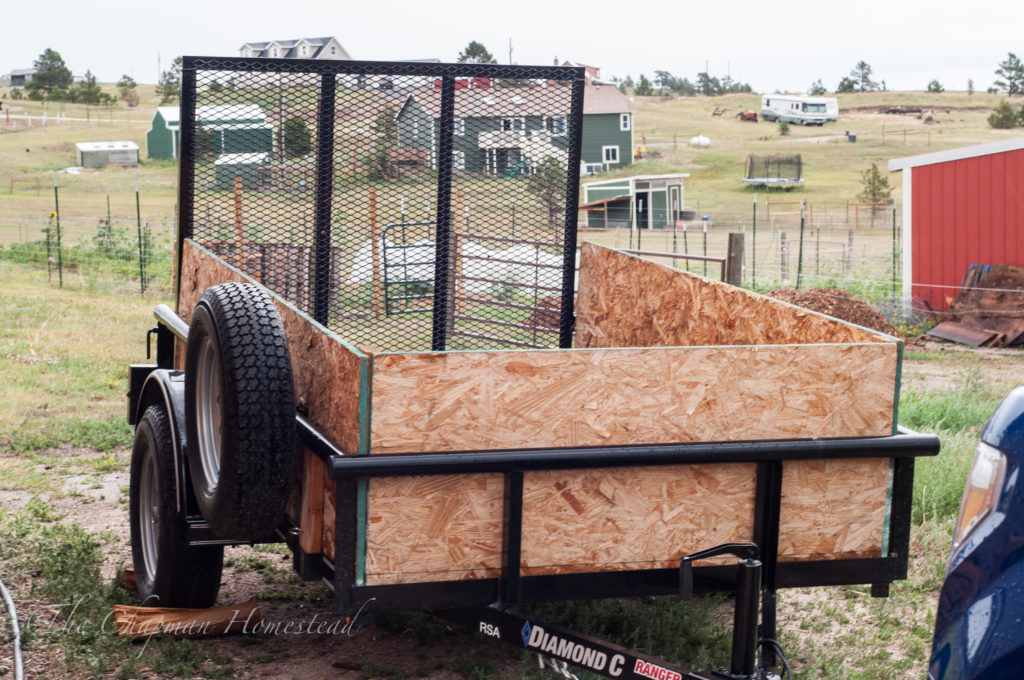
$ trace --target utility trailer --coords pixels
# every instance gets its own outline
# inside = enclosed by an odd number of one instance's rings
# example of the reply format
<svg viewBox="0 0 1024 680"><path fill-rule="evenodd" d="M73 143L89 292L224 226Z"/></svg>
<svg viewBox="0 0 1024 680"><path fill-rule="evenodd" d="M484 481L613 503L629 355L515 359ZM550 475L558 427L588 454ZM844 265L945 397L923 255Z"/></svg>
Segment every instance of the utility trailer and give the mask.
<svg viewBox="0 0 1024 680"><path fill-rule="evenodd" d="M187 57L183 60L176 308L156 307L156 363L131 367L128 418L136 427L131 476L132 551L140 593L151 604L203 607L216 600L224 544L286 541L300 576L332 585L335 613L428 609L553 659L614 677L765 678L774 659L775 593L782 587L867 584L877 597L906 575L914 457L938 453L937 439L897 427L901 340L597 245L576 246L577 189L585 73L579 68ZM682 670L518 613L523 602L693 592L737 592L732 668L711 673ZM275 129L273 155L249 182L219 178L216 153L247 153L243 148L213 150L196 113L199 106L260 106ZM533 160L512 177L506 170L527 155ZM369 86L381 77L394 84L388 91Z"/></svg>

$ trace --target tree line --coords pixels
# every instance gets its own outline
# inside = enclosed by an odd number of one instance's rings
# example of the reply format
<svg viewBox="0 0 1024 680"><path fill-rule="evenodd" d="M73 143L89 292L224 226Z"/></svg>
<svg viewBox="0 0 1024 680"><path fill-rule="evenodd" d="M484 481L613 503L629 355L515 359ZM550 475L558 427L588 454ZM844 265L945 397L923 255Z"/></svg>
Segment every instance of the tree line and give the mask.
<svg viewBox="0 0 1024 680"><path fill-rule="evenodd" d="M59 53L51 48L46 48L33 63L34 73L24 86L24 91L16 87L10 92L13 99L27 98L36 101L54 101L101 105L110 105L116 102L118 98L102 90L91 70L87 70L84 76L77 81ZM137 84L129 75L123 75L117 83L118 94L130 108L139 104L139 96L136 90Z"/></svg>

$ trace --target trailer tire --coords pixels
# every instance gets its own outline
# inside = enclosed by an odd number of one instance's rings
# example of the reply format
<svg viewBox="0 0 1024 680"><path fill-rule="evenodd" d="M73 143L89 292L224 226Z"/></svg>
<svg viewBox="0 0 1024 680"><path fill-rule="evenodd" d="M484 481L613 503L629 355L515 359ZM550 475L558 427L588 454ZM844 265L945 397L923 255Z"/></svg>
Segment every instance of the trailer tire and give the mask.
<svg viewBox="0 0 1024 680"><path fill-rule="evenodd" d="M203 608L211 606L216 599L222 570L223 546L189 546L185 513L177 507L177 497L174 448L169 418L163 406L153 405L146 409L137 426L132 454L130 478L130 522L132 554L136 586L142 603L147 606Z"/></svg>
<svg viewBox="0 0 1024 680"><path fill-rule="evenodd" d="M225 283L206 289L193 311L187 344L185 368L185 396L189 470L198 507L214 533L220 537L246 541L258 541L271 536L284 517L291 469L296 449L294 390L287 338L277 308L265 290L253 284Z"/></svg>

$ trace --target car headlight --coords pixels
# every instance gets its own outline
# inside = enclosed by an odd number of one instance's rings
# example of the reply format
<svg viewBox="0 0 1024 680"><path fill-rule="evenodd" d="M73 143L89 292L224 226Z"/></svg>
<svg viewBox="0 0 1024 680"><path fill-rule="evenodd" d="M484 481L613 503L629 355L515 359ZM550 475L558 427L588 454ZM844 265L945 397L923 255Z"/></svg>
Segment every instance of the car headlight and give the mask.
<svg viewBox="0 0 1024 680"><path fill-rule="evenodd" d="M955 556L958 548L980 522L995 508L1002 485L1006 464L1005 458L1001 451L981 441L977 447L965 487L954 529L951 557Z"/></svg>

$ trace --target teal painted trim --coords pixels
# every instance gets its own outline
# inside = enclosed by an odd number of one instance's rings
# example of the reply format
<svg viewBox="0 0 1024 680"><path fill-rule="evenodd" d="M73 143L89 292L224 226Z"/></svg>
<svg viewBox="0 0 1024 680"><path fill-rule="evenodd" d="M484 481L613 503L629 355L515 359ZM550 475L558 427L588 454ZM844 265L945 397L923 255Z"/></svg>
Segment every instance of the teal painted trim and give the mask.
<svg viewBox="0 0 1024 680"><path fill-rule="evenodd" d="M369 455L370 447L370 424L372 412L372 382L373 362L372 357L365 357L360 360L359 442L357 455ZM369 480L361 479L357 481L356 551L355 580L357 586L365 586L365 578L368 528L368 494Z"/></svg>
<svg viewBox="0 0 1024 680"><path fill-rule="evenodd" d="M323 332L358 357L365 358L369 356L339 336L333 331L317 322L307 314L293 305L293 304L270 289L266 289L271 297ZM250 283L262 285L250 276L224 260L192 239L186 239L186 242L191 244L202 252L217 260L231 271Z"/></svg>
<svg viewBox="0 0 1024 680"><path fill-rule="evenodd" d="M896 435L898 431L899 404L901 392L902 378L902 372L904 348L905 344L902 339L897 342L897 363L895 381L895 389L893 409L893 425L892 434Z"/></svg>
<svg viewBox="0 0 1024 680"><path fill-rule="evenodd" d="M881 554L883 558L888 556L889 550L891 513L892 513L893 489L894 465L894 459L889 459L889 473L887 487L887 493L884 520Z"/></svg>
<svg viewBox="0 0 1024 680"><path fill-rule="evenodd" d="M356 522L357 528L356 547L355 586L365 586L367 539L367 527L368 517L367 504L369 480L361 479L357 481L357 513Z"/></svg>

